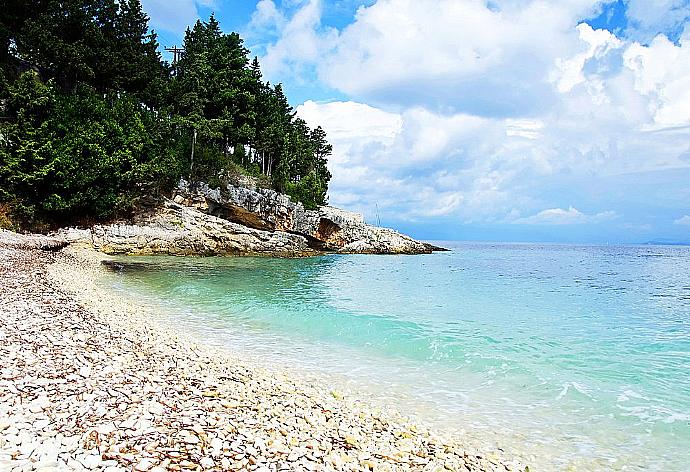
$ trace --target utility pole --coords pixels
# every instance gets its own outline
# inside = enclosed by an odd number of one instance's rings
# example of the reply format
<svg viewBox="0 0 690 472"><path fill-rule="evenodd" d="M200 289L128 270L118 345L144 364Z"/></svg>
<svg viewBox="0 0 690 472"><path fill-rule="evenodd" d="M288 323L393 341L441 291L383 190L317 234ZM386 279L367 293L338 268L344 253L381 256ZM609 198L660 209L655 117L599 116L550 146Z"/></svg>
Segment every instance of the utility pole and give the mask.
<svg viewBox="0 0 690 472"><path fill-rule="evenodd" d="M165 51L170 52L173 54L173 59L172 64L175 65L182 56L184 52L184 48L179 48L175 45L171 48L165 48Z"/></svg>

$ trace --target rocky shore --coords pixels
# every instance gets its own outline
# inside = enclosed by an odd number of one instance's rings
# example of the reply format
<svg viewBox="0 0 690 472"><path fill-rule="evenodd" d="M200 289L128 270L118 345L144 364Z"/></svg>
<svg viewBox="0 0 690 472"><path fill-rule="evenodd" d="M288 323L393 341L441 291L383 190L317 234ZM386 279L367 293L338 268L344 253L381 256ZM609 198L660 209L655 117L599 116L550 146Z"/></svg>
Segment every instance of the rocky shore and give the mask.
<svg viewBox="0 0 690 472"><path fill-rule="evenodd" d="M107 471L224 470L296 471L305 470L436 470L471 471L526 470L520 464L503 460L494 452L485 455L463 446L454 439L434 434L391 411L371 407L351 393L333 390L326 381L307 381L296 376L248 364L221 351L207 347L153 322L145 313L121 303L114 294L100 290L94 282L103 274L98 254L69 248L55 252L54 240L42 238L36 241L0 232L0 471L103 470Z"/></svg>
<svg viewBox="0 0 690 472"><path fill-rule="evenodd" d="M251 179L242 186L230 184L213 188L202 182L191 185L182 180L170 198L160 197L142 201L138 210L130 219L84 229L63 229L54 236L64 241L85 243L106 254L147 255L155 254L178 255L236 255L290 257L310 256L327 252L373 254L423 254L444 249L413 239L394 230L366 224L362 215L327 206L308 211L301 203L294 203L288 196L269 189L252 187Z"/></svg>

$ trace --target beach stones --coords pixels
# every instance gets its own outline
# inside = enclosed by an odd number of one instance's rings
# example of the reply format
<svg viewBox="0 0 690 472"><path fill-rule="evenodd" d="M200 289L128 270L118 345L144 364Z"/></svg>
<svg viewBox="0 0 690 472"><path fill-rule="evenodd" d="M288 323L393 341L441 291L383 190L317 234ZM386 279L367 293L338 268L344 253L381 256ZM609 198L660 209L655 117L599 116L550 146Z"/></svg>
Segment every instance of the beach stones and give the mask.
<svg viewBox="0 0 690 472"><path fill-rule="evenodd" d="M329 470L521 470L518 462L505 462L497 456L469 452L461 444L413 426L394 412L370 407L355 394L340 388L335 390L330 380L308 377L247 363L219 350L201 346L174 329L161 325L136 306L129 306L113 294L101 290L96 283L103 270L92 253L74 255L0 246L0 471L62 470L158 472L172 470L252 470L256 471Z"/></svg>

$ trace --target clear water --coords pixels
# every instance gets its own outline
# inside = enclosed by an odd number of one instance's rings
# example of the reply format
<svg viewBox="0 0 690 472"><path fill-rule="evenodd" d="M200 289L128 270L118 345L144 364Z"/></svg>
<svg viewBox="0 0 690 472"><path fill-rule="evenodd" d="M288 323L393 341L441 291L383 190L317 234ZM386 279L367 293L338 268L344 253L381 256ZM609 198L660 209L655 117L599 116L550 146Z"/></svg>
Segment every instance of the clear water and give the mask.
<svg viewBox="0 0 690 472"><path fill-rule="evenodd" d="M452 244L452 252L420 256L373 256L337 255L295 260L256 258L128 258L121 261L138 263L110 278L108 283L126 296L163 308L169 320L209 341L268 363L345 376L379 397L443 425L463 429L471 438L519 450L539 470L635 470L682 471L690 469L690 248L645 246L604 247L512 244Z"/></svg>

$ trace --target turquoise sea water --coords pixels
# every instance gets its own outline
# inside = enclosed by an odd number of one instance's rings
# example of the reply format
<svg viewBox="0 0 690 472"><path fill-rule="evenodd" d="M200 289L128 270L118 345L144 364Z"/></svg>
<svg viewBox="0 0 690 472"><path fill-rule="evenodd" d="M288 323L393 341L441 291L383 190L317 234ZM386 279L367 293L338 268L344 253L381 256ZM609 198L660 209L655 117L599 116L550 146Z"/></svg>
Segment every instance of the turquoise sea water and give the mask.
<svg viewBox="0 0 690 472"><path fill-rule="evenodd" d="M344 376L374 395L446 426L464 429L472 437L522 451L538 470L641 470L678 471L690 469L690 248L647 246L584 246L446 243L453 251L420 256L377 256L337 255L295 260L255 258L125 258L124 263L136 263L108 279L108 284L126 296L161 309L178 327L198 333L206 340L267 363Z"/></svg>

